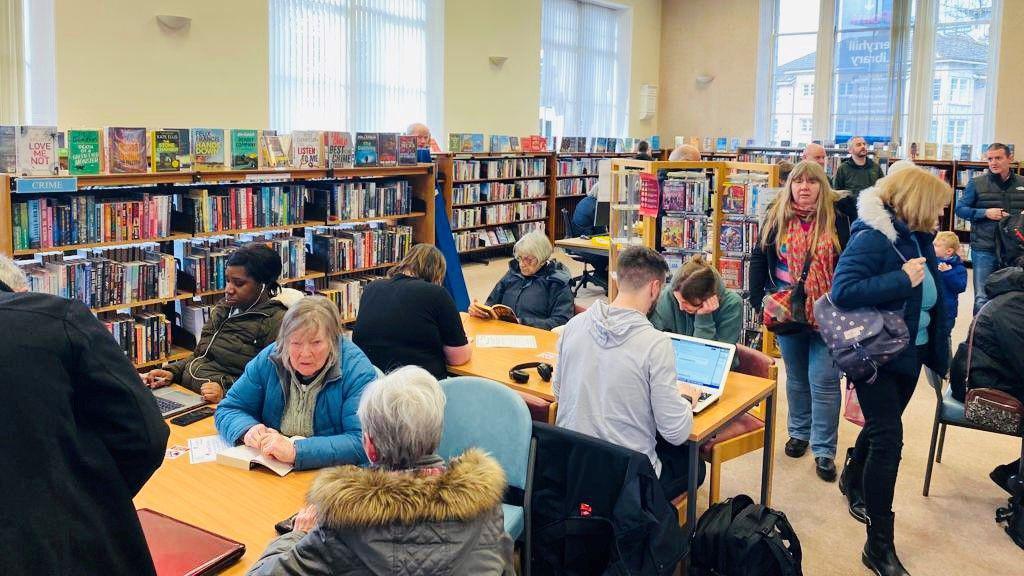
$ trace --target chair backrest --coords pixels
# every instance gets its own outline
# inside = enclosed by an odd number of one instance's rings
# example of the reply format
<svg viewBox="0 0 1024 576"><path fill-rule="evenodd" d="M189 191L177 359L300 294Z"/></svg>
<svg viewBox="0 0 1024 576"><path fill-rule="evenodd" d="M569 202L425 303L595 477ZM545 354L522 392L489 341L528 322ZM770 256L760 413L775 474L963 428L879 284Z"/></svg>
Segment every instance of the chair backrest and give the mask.
<svg viewBox="0 0 1024 576"><path fill-rule="evenodd" d="M572 238L577 236L574 229L572 222L571 216L568 209L563 207L560 211L563 221L565 232L564 238Z"/></svg>
<svg viewBox="0 0 1024 576"><path fill-rule="evenodd" d="M584 312L588 309L588 307L574 302L574 315L582 314Z"/></svg>
<svg viewBox="0 0 1024 576"><path fill-rule="evenodd" d="M927 366L923 366L924 373L929 384L934 390L939 401L941 406L943 392L945 384L945 380L933 370Z"/></svg>
<svg viewBox="0 0 1024 576"><path fill-rule="evenodd" d="M778 366L773 358L762 352L741 344L736 344L736 355L739 359L736 372L772 380L778 382ZM765 407L763 401L748 412L764 422L765 416Z"/></svg>
<svg viewBox="0 0 1024 576"><path fill-rule="evenodd" d="M479 377L466 376L444 379L440 383L446 397L443 432L438 454L446 459L458 456L470 448L477 447L487 452L499 462L504 469L509 485L522 489L526 488L532 431L531 415L523 399L513 390L499 383Z"/></svg>

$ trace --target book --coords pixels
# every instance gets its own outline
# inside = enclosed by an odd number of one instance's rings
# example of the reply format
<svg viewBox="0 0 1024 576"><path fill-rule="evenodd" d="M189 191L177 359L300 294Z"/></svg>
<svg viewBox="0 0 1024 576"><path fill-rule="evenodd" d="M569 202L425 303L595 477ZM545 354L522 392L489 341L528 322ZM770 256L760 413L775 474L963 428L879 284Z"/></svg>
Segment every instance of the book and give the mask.
<svg viewBox="0 0 1024 576"><path fill-rule="evenodd" d="M728 137L719 137L716 138L714 150L716 152L723 152L727 151L728 145Z"/></svg>
<svg viewBox="0 0 1024 576"><path fill-rule="evenodd" d="M68 169L68 149L66 145L65 133L61 131L56 132L57 144L57 151L59 172L67 173Z"/></svg>
<svg viewBox="0 0 1024 576"><path fill-rule="evenodd" d="M399 135L398 165L415 165L417 162L417 137L408 135Z"/></svg>
<svg viewBox="0 0 1024 576"><path fill-rule="evenodd" d="M322 134L318 131L294 131L291 135L291 166L297 168L306 168L310 169L323 167Z"/></svg>
<svg viewBox="0 0 1024 576"><path fill-rule="evenodd" d="M924 145L923 155L924 153L924 159L932 160L936 159L937 155L937 143L933 142L926 142Z"/></svg>
<svg viewBox="0 0 1024 576"><path fill-rule="evenodd" d="M264 160L268 168L287 168L289 164L290 158L288 153L289 149L287 137L276 134L276 131L265 131L262 136L263 141L262 145L264 152Z"/></svg>
<svg viewBox="0 0 1024 576"><path fill-rule="evenodd" d="M378 166L378 134L371 132L357 132L355 143L355 167Z"/></svg>
<svg viewBox="0 0 1024 576"><path fill-rule="evenodd" d="M953 144L943 144L941 148L941 159L946 160L953 160Z"/></svg>
<svg viewBox="0 0 1024 576"><path fill-rule="evenodd" d="M16 126L0 126L0 173L11 173L16 172L17 166L16 141Z"/></svg>
<svg viewBox="0 0 1024 576"><path fill-rule="evenodd" d="M399 135L396 133L378 133L378 165L389 167L398 165L398 145Z"/></svg>
<svg viewBox="0 0 1024 576"><path fill-rule="evenodd" d="M959 161L970 161L972 157L973 151L973 146L970 144L961 144L959 151Z"/></svg>
<svg viewBox="0 0 1024 576"><path fill-rule="evenodd" d="M20 126L16 132L16 172L22 175L35 176L58 174L59 166L57 152L57 127L45 126Z"/></svg>
<svg viewBox="0 0 1024 576"><path fill-rule="evenodd" d="M452 153L462 152L462 134L458 133L449 133L448 150Z"/></svg>
<svg viewBox="0 0 1024 576"><path fill-rule="evenodd" d="M521 144L519 136L510 136L510 151L515 152L522 152Z"/></svg>
<svg viewBox="0 0 1024 576"><path fill-rule="evenodd" d="M225 162L225 135L223 129L193 128L191 133L193 161L194 168L198 170L209 169L223 169Z"/></svg>
<svg viewBox="0 0 1024 576"><path fill-rule="evenodd" d="M286 475L293 470L293 465L282 462L271 457L265 456L257 449L244 445L240 445L218 452L216 458L217 463L223 465L244 470L250 470L257 466L262 466L282 477ZM293 444L296 440L305 439L301 435L288 438Z"/></svg>
<svg viewBox="0 0 1024 576"><path fill-rule="evenodd" d="M684 226L683 219L672 217L664 217L662 220L662 247L669 248L682 249L684 246Z"/></svg>
<svg viewBox="0 0 1024 576"><path fill-rule="evenodd" d="M477 302L473 302L470 307L478 312L488 315L490 319L519 324L519 320L512 308L502 304L496 304L492 306L488 306Z"/></svg>
<svg viewBox="0 0 1024 576"><path fill-rule="evenodd" d="M180 147L180 134L178 130L155 130L151 132L151 167L153 172L174 172L180 169L179 155Z"/></svg>
<svg viewBox="0 0 1024 576"><path fill-rule="evenodd" d="M148 149L147 132L145 128L108 127L106 133L106 152L107 169L108 173L147 173Z"/></svg>
<svg viewBox="0 0 1024 576"><path fill-rule="evenodd" d="M347 132L333 131L323 132L325 166L328 168L352 168L354 161L354 152L351 135Z"/></svg>
<svg viewBox="0 0 1024 576"><path fill-rule="evenodd" d="M259 168L259 152L258 131L254 129L231 129L230 132L231 169L236 170L255 169Z"/></svg>
<svg viewBox="0 0 1024 576"><path fill-rule="evenodd" d="M661 148L660 140L660 136L655 135L650 137L648 141L651 149L654 150L660 150Z"/></svg>
<svg viewBox="0 0 1024 576"><path fill-rule="evenodd" d="M724 212L740 214L745 212L746 187L738 185L732 185L727 188L723 200L722 209Z"/></svg>
<svg viewBox="0 0 1024 576"><path fill-rule="evenodd" d="M192 158L191 133L189 129L184 128L176 129L179 134L179 151L178 155L179 169L185 171L191 170L193 166Z"/></svg>
<svg viewBox="0 0 1024 576"><path fill-rule="evenodd" d="M739 290L743 289L744 282L743 281L744 263L742 259L723 257L719 259L718 267L723 284L727 289Z"/></svg>
<svg viewBox="0 0 1024 576"><path fill-rule="evenodd" d="M744 252L744 232L743 223L731 222L725 222L721 224L719 245L722 252L739 253Z"/></svg>
<svg viewBox="0 0 1024 576"><path fill-rule="evenodd" d="M67 130L67 141L69 153L69 174L76 175L99 174L101 167L101 155L100 134L99 130Z"/></svg>

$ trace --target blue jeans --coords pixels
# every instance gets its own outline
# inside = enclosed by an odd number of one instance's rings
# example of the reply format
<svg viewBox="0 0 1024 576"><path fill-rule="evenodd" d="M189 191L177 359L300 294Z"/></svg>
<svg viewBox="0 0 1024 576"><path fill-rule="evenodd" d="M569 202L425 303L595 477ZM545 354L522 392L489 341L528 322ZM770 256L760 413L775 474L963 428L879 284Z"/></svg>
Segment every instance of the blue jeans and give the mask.
<svg viewBox="0 0 1024 576"><path fill-rule="evenodd" d="M814 457L836 458L838 427L841 405L840 371L817 332L808 330L796 334L775 336L785 364L788 407L788 431L790 437L809 442Z"/></svg>
<svg viewBox="0 0 1024 576"><path fill-rule="evenodd" d="M990 274L1001 268L999 264L995 253L990 251L976 250L972 250L971 255L971 261L973 269L973 284L975 296L975 301L973 311L975 316L980 309L988 300L984 287L986 281Z"/></svg>

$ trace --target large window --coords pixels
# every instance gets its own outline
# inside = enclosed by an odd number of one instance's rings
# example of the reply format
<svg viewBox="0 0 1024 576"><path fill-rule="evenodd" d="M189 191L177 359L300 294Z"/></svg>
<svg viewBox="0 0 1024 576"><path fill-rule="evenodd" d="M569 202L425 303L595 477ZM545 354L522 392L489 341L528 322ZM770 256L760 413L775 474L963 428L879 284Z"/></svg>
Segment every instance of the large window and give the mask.
<svg viewBox="0 0 1024 576"><path fill-rule="evenodd" d="M550 137L573 136L600 136L625 137L628 129L629 50L630 38L629 15L627 11L580 0L543 0L541 42L540 133Z"/></svg>
<svg viewBox="0 0 1024 576"><path fill-rule="evenodd" d="M771 140L776 143L783 141L807 142L811 140L811 123L800 119L810 119L813 113L817 33L819 21L819 8L817 4L804 0L778 0L775 18L775 45L773 73Z"/></svg>
<svg viewBox="0 0 1024 576"><path fill-rule="evenodd" d="M385 3L372 0L270 0L270 127L280 130L327 129L358 131L402 131L412 122L424 122L436 132L441 132L443 2L428 0L391 0Z"/></svg>

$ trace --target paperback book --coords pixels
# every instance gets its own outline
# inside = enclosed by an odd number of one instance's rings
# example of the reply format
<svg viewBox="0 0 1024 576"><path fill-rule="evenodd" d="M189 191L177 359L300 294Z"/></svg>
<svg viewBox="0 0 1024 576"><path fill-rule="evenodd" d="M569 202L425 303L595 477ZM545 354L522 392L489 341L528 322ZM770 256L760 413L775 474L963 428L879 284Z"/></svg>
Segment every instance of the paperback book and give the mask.
<svg viewBox="0 0 1024 576"><path fill-rule="evenodd" d="M398 166L398 133L378 133L378 165L386 167Z"/></svg>
<svg viewBox="0 0 1024 576"><path fill-rule="evenodd" d="M17 167L16 140L16 126L0 126L0 173L12 173L16 171Z"/></svg>
<svg viewBox="0 0 1024 576"><path fill-rule="evenodd" d="M189 129L183 128L176 129L179 134L179 151L178 158L180 170L187 171L192 169L193 165L192 158L191 133Z"/></svg>
<svg viewBox="0 0 1024 576"><path fill-rule="evenodd" d="M180 170L179 154L180 150L180 134L178 130L154 130L151 134L151 164L153 172L171 172Z"/></svg>
<svg viewBox="0 0 1024 576"><path fill-rule="evenodd" d="M20 126L16 132L16 153L17 173L31 176L56 175L59 170L57 151L56 127L36 126Z"/></svg>
<svg viewBox="0 0 1024 576"><path fill-rule="evenodd" d="M223 129L215 129L193 128L192 133L193 165L197 170L223 169L225 162L225 135Z"/></svg>
<svg viewBox="0 0 1024 576"><path fill-rule="evenodd" d="M399 135L399 142L398 161L399 165L415 165L417 162L417 137L408 135Z"/></svg>
<svg viewBox="0 0 1024 576"><path fill-rule="evenodd" d="M291 165L296 168L305 168L312 169L324 167L323 160L322 143L323 137L320 131L293 131L291 141L292 154Z"/></svg>
<svg viewBox="0 0 1024 576"><path fill-rule="evenodd" d="M99 174L101 167L101 155L100 134L99 130L67 130L67 142L69 153L69 174L74 175L80 175Z"/></svg>
<svg viewBox="0 0 1024 576"><path fill-rule="evenodd" d="M259 166L259 152L258 131L253 129L230 129L231 145L231 168L234 170L257 169Z"/></svg>
<svg viewBox="0 0 1024 576"><path fill-rule="evenodd" d="M146 128L109 127L106 134L107 160L107 171L111 173L147 173L148 148Z"/></svg>
<svg viewBox="0 0 1024 576"><path fill-rule="evenodd" d="M354 161L354 152L351 135L347 132L333 131L323 132L324 144L325 166L328 168L352 168Z"/></svg>
<svg viewBox="0 0 1024 576"><path fill-rule="evenodd" d="M361 167L378 166L378 134L370 132L359 132L356 134L355 147L355 167Z"/></svg>
<svg viewBox="0 0 1024 576"><path fill-rule="evenodd" d="M289 149L287 137L276 134L276 132L266 131L262 135L263 141L264 156L267 167L275 169L288 167L290 159L288 152Z"/></svg>

